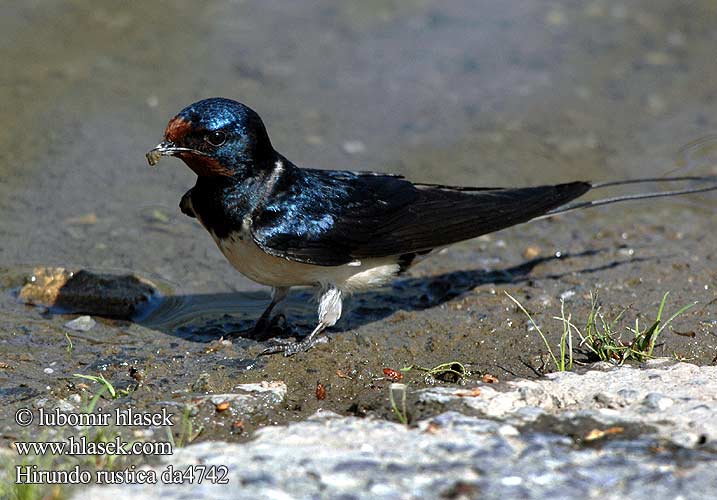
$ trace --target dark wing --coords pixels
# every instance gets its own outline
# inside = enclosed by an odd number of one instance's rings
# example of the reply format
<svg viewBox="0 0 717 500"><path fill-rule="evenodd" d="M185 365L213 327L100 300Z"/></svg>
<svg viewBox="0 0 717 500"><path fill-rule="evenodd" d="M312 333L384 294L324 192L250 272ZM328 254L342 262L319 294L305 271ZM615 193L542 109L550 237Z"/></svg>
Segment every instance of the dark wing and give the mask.
<svg viewBox="0 0 717 500"><path fill-rule="evenodd" d="M590 189L590 184L583 182L525 188L466 188L412 183L401 177L370 173L303 170L298 172L281 193L274 193L270 200L254 215L252 230L256 243L268 253L295 261L326 266L335 266L366 258L391 256L424 251L475 237L527 221L580 196Z"/></svg>

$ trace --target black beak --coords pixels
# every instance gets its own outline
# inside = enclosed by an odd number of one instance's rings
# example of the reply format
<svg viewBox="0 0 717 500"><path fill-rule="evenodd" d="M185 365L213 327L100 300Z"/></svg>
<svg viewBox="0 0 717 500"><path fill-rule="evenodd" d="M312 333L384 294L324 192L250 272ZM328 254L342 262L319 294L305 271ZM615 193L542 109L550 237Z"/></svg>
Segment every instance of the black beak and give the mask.
<svg viewBox="0 0 717 500"><path fill-rule="evenodd" d="M190 148L178 147L171 141L163 141L145 155L150 166L155 166L160 161L163 156L175 156L183 152L200 153Z"/></svg>

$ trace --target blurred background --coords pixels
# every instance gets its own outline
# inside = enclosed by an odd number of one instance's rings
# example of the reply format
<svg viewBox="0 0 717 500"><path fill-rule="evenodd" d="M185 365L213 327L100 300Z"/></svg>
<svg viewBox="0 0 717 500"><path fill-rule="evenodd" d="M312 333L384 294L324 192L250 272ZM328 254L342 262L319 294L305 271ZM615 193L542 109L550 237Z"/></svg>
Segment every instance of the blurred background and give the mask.
<svg viewBox="0 0 717 500"><path fill-rule="evenodd" d="M181 108L202 97L221 96L240 100L261 113L276 148L300 166L390 171L407 175L414 180L473 185L522 185L585 179L600 180L662 174L684 163L693 174L704 158L700 151L679 152L684 145L717 130L717 5L714 1L632 0L548 1L310 0L164 1L142 2L34 0L0 5L0 51L3 69L0 79L0 261L4 266L57 265L129 270L156 275L197 292L255 287L232 270L196 222L180 215L177 205L182 194L194 184L194 176L180 161L168 160L149 170L143 154L161 139L166 122ZM664 221L678 209L679 229L698 234L715 231L712 209L681 199L576 214L573 228L611 226L618 232L638 220Z"/></svg>

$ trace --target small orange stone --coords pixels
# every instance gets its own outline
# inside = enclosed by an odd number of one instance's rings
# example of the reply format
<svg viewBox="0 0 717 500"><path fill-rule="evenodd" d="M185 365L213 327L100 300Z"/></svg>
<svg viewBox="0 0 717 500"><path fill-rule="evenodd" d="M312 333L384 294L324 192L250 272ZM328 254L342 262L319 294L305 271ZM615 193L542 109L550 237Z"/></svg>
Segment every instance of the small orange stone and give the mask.
<svg viewBox="0 0 717 500"><path fill-rule="evenodd" d="M316 389L316 399L319 400L324 400L326 397L326 389L323 383L317 382Z"/></svg>
<svg viewBox="0 0 717 500"><path fill-rule="evenodd" d="M396 370L389 368L384 368L383 371L384 375L388 378L394 381L397 381L402 379L403 378L403 374Z"/></svg>
<svg viewBox="0 0 717 500"><path fill-rule="evenodd" d="M522 256L526 259L534 259L540 255L541 251L540 247L534 246L529 246L524 249Z"/></svg>

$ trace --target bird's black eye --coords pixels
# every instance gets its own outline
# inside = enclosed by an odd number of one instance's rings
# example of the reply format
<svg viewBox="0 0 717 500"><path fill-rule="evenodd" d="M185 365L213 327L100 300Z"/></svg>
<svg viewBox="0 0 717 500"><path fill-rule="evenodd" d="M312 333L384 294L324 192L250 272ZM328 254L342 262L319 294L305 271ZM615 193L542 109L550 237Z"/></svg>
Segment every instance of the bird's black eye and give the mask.
<svg viewBox="0 0 717 500"><path fill-rule="evenodd" d="M226 134L221 131L215 131L211 132L205 136L205 141L211 145L216 147L220 146L225 143L226 138Z"/></svg>

